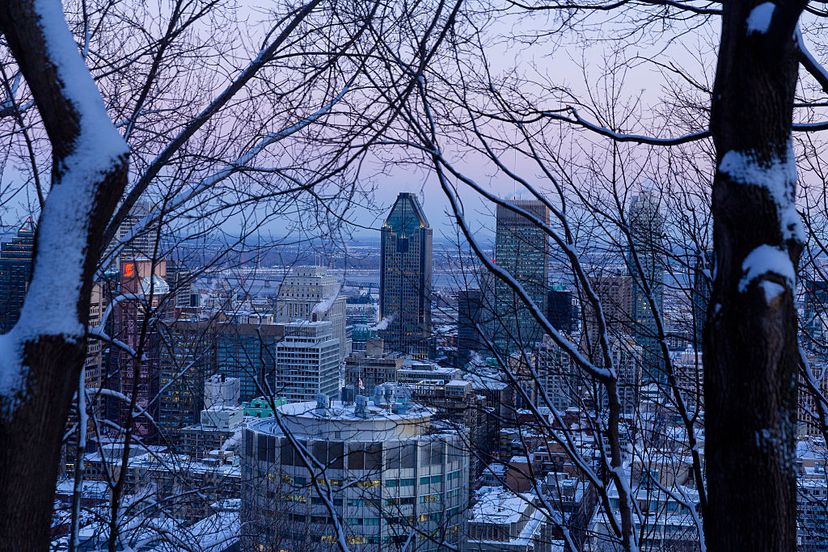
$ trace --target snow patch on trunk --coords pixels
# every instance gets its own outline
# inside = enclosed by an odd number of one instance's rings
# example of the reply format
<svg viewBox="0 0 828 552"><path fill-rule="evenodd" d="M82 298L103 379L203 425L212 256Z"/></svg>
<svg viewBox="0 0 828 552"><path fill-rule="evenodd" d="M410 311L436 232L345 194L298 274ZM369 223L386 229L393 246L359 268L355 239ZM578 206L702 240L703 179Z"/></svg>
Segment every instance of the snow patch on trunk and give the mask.
<svg viewBox="0 0 828 552"><path fill-rule="evenodd" d="M763 290L765 298L766 304L769 304L780 295L784 293L786 289L785 287L775 282L766 280L759 283L760 288Z"/></svg>
<svg viewBox="0 0 828 552"><path fill-rule="evenodd" d="M747 34L750 35L755 33L762 34L766 34L770 27L775 9L775 4L771 2L763 2L752 9L747 19Z"/></svg>
<svg viewBox="0 0 828 552"><path fill-rule="evenodd" d="M754 152L727 151L719 164L719 171L728 175L735 182L746 185L764 187L776 204L780 220L780 230L784 240L792 239L801 243L805 241L805 236L796 207L795 188L797 180L797 171L792 142L789 140L786 154L783 158L777 157L767 161L760 161Z"/></svg>
<svg viewBox="0 0 828 552"><path fill-rule="evenodd" d="M766 275L771 274L784 278L787 289L794 289L795 281L795 270L787 251L779 247L764 244L756 248L747 255L742 264L742 277L738 285L738 291L743 294L752 282ZM780 293L774 286L769 288L763 288L767 301L770 293L770 300ZM778 288L782 288L780 284L775 284Z"/></svg>

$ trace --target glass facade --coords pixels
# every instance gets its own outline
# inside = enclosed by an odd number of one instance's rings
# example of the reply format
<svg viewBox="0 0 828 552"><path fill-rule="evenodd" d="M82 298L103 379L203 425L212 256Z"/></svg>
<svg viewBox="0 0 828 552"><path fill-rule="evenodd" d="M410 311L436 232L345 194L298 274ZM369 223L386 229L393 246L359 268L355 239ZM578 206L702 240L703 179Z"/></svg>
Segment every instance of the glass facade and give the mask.
<svg viewBox="0 0 828 552"><path fill-rule="evenodd" d="M416 197L409 193L400 193L382 229L381 238L381 276L380 315L385 323L381 333L387 350L423 358L428 357L431 329L432 245L432 231Z"/></svg>

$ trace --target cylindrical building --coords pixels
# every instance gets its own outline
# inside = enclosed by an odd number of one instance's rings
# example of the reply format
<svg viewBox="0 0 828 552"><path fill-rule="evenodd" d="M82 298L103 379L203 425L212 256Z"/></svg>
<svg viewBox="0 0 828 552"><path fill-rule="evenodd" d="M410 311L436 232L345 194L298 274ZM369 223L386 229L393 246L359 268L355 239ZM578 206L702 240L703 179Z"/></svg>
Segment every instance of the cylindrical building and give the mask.
<svg viewBox="0 0 828 552"><path fill-rule="evenodd" d="M392 386L379 387L371 405L365 397L358 397L355 405L345 405L337 401L329 405L324 401L289 404L279 407L277 417L255 423L244 431L242 453L242 550L252 552L330 550L337 549L336 540L342 536L351 550L397 550L406 545L408 550L439 550L441 543L459 543L467 500L469 455L464 434L434 427L431 422L432 410L403 401L395 401ZM343 529L338 533L332 512Z"/></svg>

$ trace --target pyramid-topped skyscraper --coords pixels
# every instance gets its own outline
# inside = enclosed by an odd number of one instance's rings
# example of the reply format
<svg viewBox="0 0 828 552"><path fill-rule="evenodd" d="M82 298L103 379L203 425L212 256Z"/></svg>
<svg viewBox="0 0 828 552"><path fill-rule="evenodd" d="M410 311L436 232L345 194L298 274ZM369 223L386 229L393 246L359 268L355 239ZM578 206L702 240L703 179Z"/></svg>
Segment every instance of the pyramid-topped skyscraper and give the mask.
<svg viewBox="0 0 828 552"><path fill-rule="evenodd" d="M419 202L414 194L404 192L399 194L381 230L381 274L380 315L382 320L378 328L385 343L385 349L420 358L428 357L431 331L432 249L432 231Z"/></svg>

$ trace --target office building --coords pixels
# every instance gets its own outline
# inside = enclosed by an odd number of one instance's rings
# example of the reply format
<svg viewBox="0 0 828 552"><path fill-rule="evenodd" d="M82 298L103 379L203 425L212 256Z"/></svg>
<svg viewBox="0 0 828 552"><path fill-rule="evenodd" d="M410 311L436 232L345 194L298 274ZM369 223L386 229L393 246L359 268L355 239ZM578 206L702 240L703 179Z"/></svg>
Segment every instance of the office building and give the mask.
<svg viewBox="0 0 828 552"><path fill-rule="evenodd" d="M708 305L712 294L712 273L713 251L705 251L696 253L696 260L693 273L693 292L692 299L694 331L694 340L693 347L701 351L703 339L703 330L706 319Z"/></svg>
<svg viewBox="0 0 828 552"><path fill-rule="evenodd" d="M20 227L12 240L3 244L0 248L0 333L7 333L18 320L27 291L31 276L33 256L35 228L30 216Z"/></svg>
<svg viewBox="0 0 828 552"><path fill-rule="evenodd" d="M397 373L402 367L405 360L399 353L383 353L383 343L381 339L375 339L368 342L365 351L354 351L345 361L345 375L344 382L346 386L352 386L356 392L362 394L372 391L376 385L397 381Z"/></svg>
<svg viewBox="0 0 828 552"><path fill-rule="evenodd" d="M539 406L550 406L560 411L564 411L573 406L577 406L579 397L579 388L581 384L581 378L569 355L548 337L539 344L535 358L537 365L536 370L542 391L538 399ZM584 384L588 383L585 379Z"/></svg>
<svg viewBox="0 0 828 552"><path fill-rule="evenodd" d="M600 302L601 310L606 326L607 336L629 336L631 331L632 293L633 282L631 276L621 269L605 268L590 277L590 285ZM601 357L600 342L601 335L598 314L591 303L584 300L584 325L581 334L581 347L596 361Z"/></svg>
<svg viewBox="0 0 828 552"><path fill-rule="evenodd" d="M495 260L499 267L508 272L516 282L520 284L541 313L546 313L549 252L549 243L544 229L522 214L499 205L496 214L496 231ZM543 329L517 293L506 283L498 279L495 283L495 305L494 342L500 354L505 357L513 352L533 347L544 335ZM548 208L541 201L513 199L510 203L534 216L545 224L549 223L550 216Z"/></svg>
<svg viewBox="0 0 828 552"><path fill-rule="evenodd" d="M574 319L573 312L573 302L572 292L559 285L554 285L548 290L547 297L547 308L546 315L551 325L559 331L568 334L572 332Z"/></svg>
<svg viewBox="0 0 828 552"><path fill-rule="evenodd" d="M450 367L444 367L432 362L422 361L410 358L405 360L402 366L397 370L397 381L402 384L415 384L426 381L438 382L444 384L461 377L461 370Z"/></svg>
<svg viewBox="0 0 828 552"><path fill-rule="evenodd" d="M175 430L198 422L200 412L204 407L204 390L205 380L215 369L215 325L207 321L194 321L183 319L178 319L163 325L160 329L163 337L163 345L160 349L160 391L158 399L158 417L156 421L162 430ZM174 307L170 298L170 308Z"/></svg>
<svg viewBox="0 0 828 552"><path fill-rule="evenodd" d="M664 220L660 213L657 198L652 192L642 192L632 198L628 210L627 218L629 229L627 264L633 281L632 292L632 334L636 342L642 349L642 369L645 382L666 381L666 374L663 369L664 361L660 343L656 317L661 317L663 311L664 279L664 257L663 244Z"/></svg>
<svg viewBox="0 0 828 552"><path fill-rule="evenodd" d="M549 512L539 505L541 501L534 495L529 493L517 493L498 486L482 488L477 494L476 503L470 510L467 522L467 539L461 548L462 552L552 552L563 548L560 542L553 541L551 529L558 520L549 520Z"/></svg>
<svg viewBox="0 0 828 552"><path fill-rule="evenodd" d="M162 342L161 326L157 321L168 319L171 312L170 302L166 300L171 290L166 282L166 264L164 260L156 261L141 259L121 262L120 291L126 298L116 303L113 308L113 337L128 346L130 351L120 348L114 348L115 371L109 374L109 383L115 385L115 389L127 397L136 396L135 403L139 414L135 417L133 425L135 434L144 439L155 437L158 429L159 402ZM108 415L124 428L131 416L129 403L113 397L108 408ZM139 359L133 352L141 354Z"/></svg>
<svg viewBox="0 0 828 552"><path fill-rule="evenodd" d="M813 351L825 356L825 339L828 334L828 318L825 313L828 306L828 281L820 278L803 278L802 310L803 314L800 327L804 335L803 345Z"/></svg>
<svg viewBox="0 0 828 552"><path fill-rule="evenodd" d="M264 395L279 395L272 386L275 378L276 362L276 347L284 337L284 324L258 323L248 320L222 322L216 325L215 338L216 358L215 362L216 372L228 378L237 378L240 382L240 399L245 402Z"/></svg>
<svg viewBox="0 0 828 552"><path fill-rule="evenodd" d="M235 446L231 439L244 421L244 409L239 403L240 381L235 378L228 378L218 375L213 375L204 382L204 392L202 402L204 406L196 423L174 432L176 451L200 460L216 449L226 450Z"/></svg>
<svg viewBox="0 0 828 552"><path fill-rule="evenodd" d="M305 320L285 324L285 338L275 346L276 367L274 391L276 395L284 398L289 402L303 402L311 400L321 394L333 399L338 396L340 385L340 347L339 340L333 336L331 322L325 321L309 322Z"/></svg>
<svg viewBox="0 0 828 552"><path fill-rule="evenodd" d="M231 407L237 407L240 403L240 381L236 378L229 378L215 373L204 381L204 408L207 410L216 408Z"/></svg>
<svg viewBox="0 0 828 552"><path fill-rule="evenodd" d="M378 326L387 350L422 358L427 357L430 349L431 327L432 253L432 230L416 197L411 193L400 193L381 230L380 303L380 316L382 320Z"/></svg>
<svg viewBox="0 0 828 552"><path fill-rule="evenodd" d="M459 290L457 298L458 306L457 328L458 336L458 362L466 362L473 352L480 351L485 349L484 341L481 335L484 323L483 308L483 295L480 289Z"/></svg>
<svg viewBox="0 0 828 552"><path fill-rule="evenodd" d="M150 259L161 256L159 237L159 227L158 222L152 220L152 205L145 201L139 201L133 207L131 211L124 219L117 231L115 247L117 247L118 258L121 262L146 259Z"/></svg>

